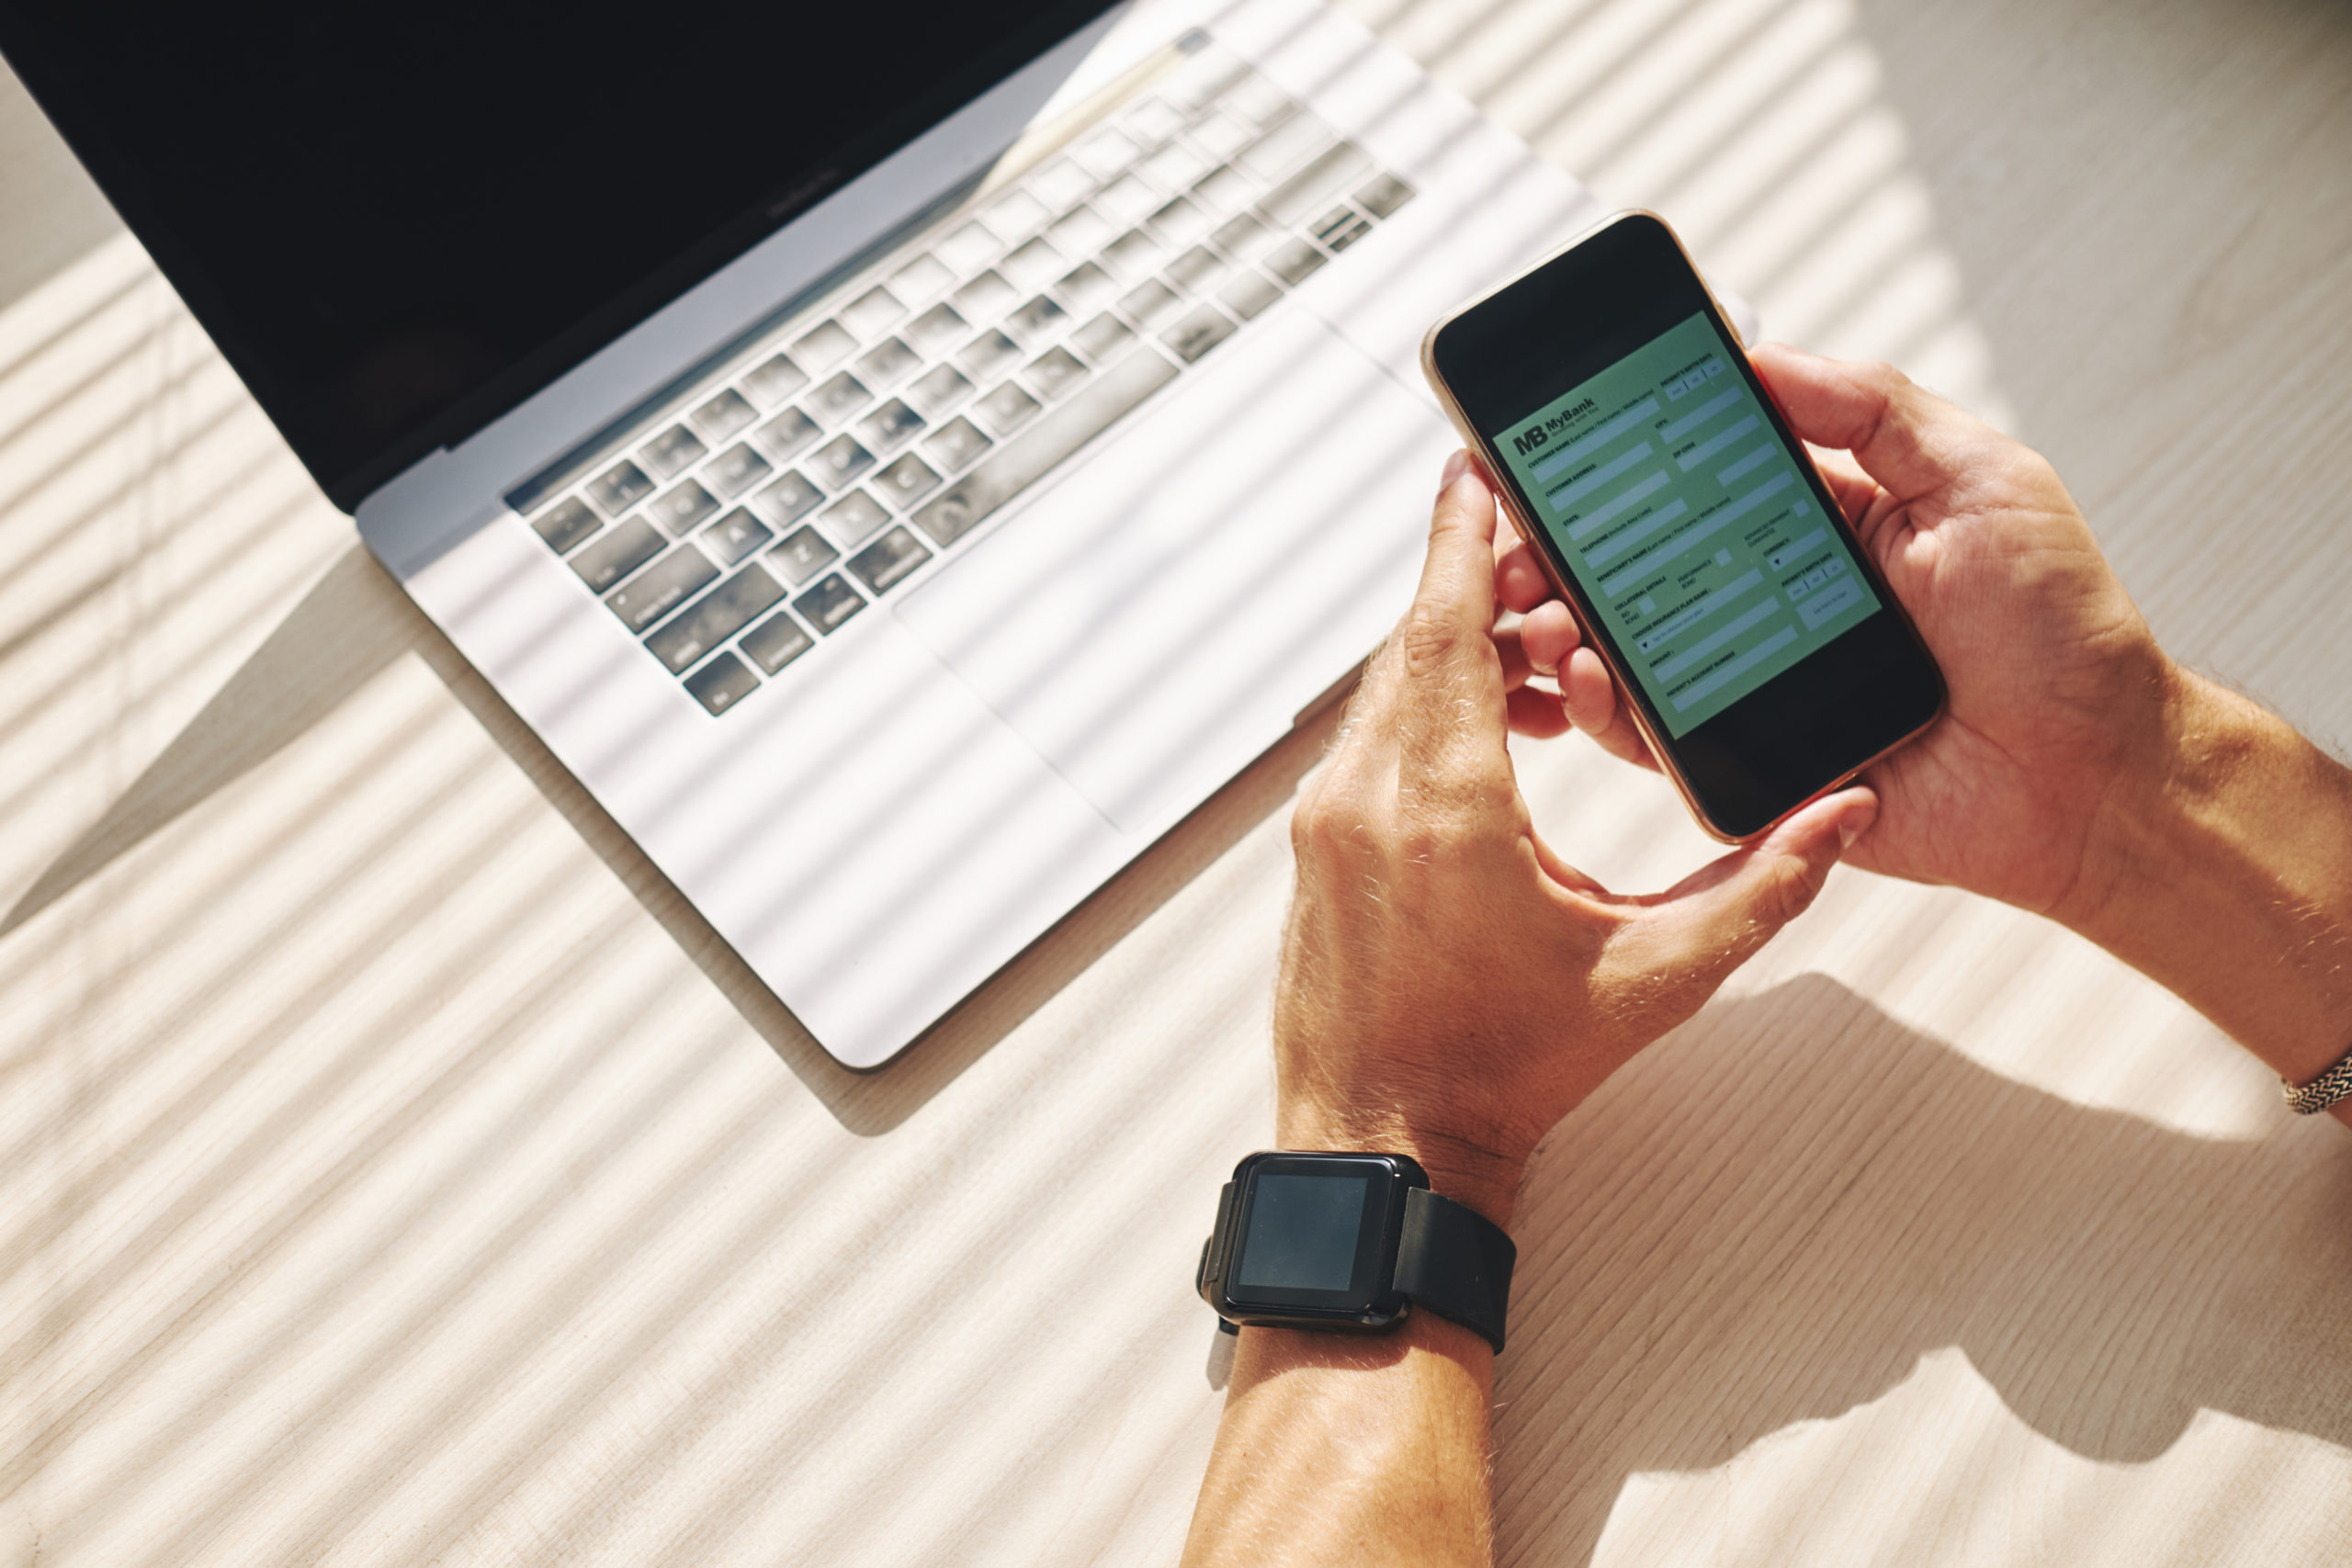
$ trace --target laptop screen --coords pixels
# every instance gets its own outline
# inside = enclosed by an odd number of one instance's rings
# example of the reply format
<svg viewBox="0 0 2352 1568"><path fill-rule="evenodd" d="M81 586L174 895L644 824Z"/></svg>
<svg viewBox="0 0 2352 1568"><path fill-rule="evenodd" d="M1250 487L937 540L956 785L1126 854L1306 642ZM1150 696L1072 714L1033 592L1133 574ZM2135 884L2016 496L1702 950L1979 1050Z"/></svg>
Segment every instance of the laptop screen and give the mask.
<svg viewBox="0 0 2352 1568"><path fill-rule="evenodd" d="M0 47L322 485L345 509L424 453L480 428L1110 6L1107 0L910 0L886 7L715 0L570 9L493 0L311 0L219 6L172 0L0 0Z"/></svg>

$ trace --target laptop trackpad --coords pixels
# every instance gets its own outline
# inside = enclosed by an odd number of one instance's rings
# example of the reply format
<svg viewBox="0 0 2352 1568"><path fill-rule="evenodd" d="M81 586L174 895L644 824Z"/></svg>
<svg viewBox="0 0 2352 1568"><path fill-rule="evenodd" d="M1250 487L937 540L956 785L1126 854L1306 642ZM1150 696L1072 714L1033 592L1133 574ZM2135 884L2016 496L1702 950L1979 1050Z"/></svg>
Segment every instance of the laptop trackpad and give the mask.
<svg viewBox="0 0 2352 1568"><path fill-rule="evenodd" d="M1299 709L1356 664L1402 613L1417 576L1438 466L1455 441L1439 415L1305 310L1292 310L1186 377L1061 480L896 607L899 618L1056 769L1124 830L1146 830L1170 804L1206 792L1283 735Z"/></svg>

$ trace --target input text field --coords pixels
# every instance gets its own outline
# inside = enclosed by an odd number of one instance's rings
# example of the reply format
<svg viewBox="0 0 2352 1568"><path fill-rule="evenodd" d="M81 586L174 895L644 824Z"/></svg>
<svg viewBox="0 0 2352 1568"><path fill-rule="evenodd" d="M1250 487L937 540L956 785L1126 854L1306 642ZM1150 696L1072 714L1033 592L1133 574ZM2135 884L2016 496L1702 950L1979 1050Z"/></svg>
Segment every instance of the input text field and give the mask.
<svg viewBox="0 0 2352 1568"><path fill-rule="evenodd" d="M1658 403L1654 396L1613 415L1557 452L1548 456L1530 468L1531 476L1540 484L1568 468L1590 452L1595 452L1657 412Z"/></svg>
<svg viewBox="0 0 2352 1568"><path fill-rule="evenodd" d="M1795 626L1787 626L1747 653L1708 675L1671 699L1672 705L1678 712L1688 710L1795 640L1798 635Z"/></svg>

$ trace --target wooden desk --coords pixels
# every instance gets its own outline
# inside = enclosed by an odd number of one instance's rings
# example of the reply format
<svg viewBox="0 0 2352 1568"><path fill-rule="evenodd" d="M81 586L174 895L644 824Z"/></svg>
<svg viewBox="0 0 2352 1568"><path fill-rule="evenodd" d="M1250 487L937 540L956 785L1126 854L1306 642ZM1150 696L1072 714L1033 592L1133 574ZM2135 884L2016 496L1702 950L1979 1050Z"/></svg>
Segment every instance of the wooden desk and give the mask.
<svg viewBox="0 0 2352 1568"><path fill-rule="evenodd" d="M1282 808L1319 734L1271 756L899 1066L865 1079L833 1069L371 566L130 243L112 240L0 312L0 1561L151 1568L190 1562L1133 1563L1174 1558L1217 1413L1209 1319L1187 1286L1221 1173L1269 1134L1264 1027L1288 863ZM1497 1477L1504 1560L1530 1563L2343 1562L2352 1485L2352 1144L2334 1122L2294 1123L2262 1070L2154 988L2046 926L1962 897L1839 873L1825 900L1703 1016L1624 1073L1551 1138L1529 1179ZM1890 357L2011 423L2059 462L2163 637L2324 736L2351 734L2352 18L2293 0L2117 7L2030 0L1359 0L1365 19L1611 197L1664 209L1781 336ZM1568 742L1521 750L1526 786L1554 841L1606 878L1658 885L1708 852L1663 789Z"/></svg>

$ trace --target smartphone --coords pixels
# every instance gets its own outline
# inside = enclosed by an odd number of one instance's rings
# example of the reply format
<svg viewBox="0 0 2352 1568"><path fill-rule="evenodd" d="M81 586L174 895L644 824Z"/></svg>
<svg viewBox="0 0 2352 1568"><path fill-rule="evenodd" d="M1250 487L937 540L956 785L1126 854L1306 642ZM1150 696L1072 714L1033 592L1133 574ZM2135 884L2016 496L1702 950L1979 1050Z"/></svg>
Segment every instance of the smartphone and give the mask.
<svg viewBox="0 0 2352 1568"><path fill-rule="evenodd" d="M1942 711L1946 688L1934 662L1747 360L1740 341L1668 224L1646 211L1617 214L1552 256L1453 312L1427 333L1421 358L1428 379L1617 685L1656 757L1704 829L1726 842L1754 838L1928 728Z"/></svg>

